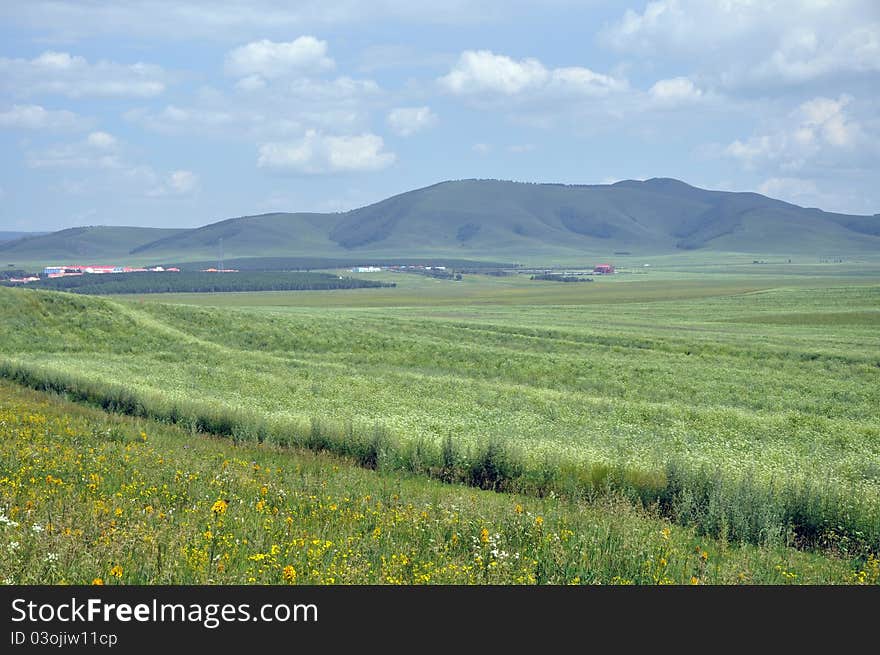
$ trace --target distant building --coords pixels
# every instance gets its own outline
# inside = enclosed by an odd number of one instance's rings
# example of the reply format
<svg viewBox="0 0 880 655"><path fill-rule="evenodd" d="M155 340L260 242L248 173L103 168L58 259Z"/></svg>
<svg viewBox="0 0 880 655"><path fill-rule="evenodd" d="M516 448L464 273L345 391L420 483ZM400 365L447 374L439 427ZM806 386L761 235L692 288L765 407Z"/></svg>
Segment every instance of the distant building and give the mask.
<svg viewBox="0 0 880 655"><path fill-rule="evenodd" d="M381 267L371 266L359 266L351 268L351 272L363 273L378 272L382 271Z"/></svg>
<svg viewBox="0 0 880 655"><path fill-rule="evenodd" d="M593 274L603 275L614 274L615 272L614 266L610 264L597 264L593 270Z"/></svg>

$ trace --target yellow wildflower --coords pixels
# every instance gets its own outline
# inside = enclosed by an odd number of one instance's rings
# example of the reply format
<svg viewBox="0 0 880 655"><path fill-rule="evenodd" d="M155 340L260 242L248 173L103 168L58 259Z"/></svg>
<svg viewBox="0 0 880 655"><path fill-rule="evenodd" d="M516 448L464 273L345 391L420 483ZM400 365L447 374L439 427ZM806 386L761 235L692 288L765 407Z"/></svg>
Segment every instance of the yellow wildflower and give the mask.
<svg viewBox="0 0 880 655"><path fill-rule="evenodd" d="M95 578L94 578L91 584L94 585L104 585L103 579L99 577Z"/></svg>
<svg viewBox="0 0 880 655"><path fill-rule="evenodd" d="M227 510L228 506L228 502L223 499L218 500L212 505L211 510L216 516L221 516L225 514Z"/></svg>
<svg viewBox="0 0 880 655"><path fill-rule="evenodd" d="M288 565L283 568L282 573L283 579L289 583L295 582L297 575L295 568L291 565Z"/></svg>
<svg viewBox="0 0 880 655"><path fill-rule="evenodd" d="M115 564L111 569L109 573L112 577L121 578L123 574L123 568L119 564Z"/></svg>
<svg viewBox="0 0 880 655"><path fill-rule="evenodd" d="M484 528L481 530L480 537L480 541L485 544L489 542L489 534L488 529Z"/></svg>

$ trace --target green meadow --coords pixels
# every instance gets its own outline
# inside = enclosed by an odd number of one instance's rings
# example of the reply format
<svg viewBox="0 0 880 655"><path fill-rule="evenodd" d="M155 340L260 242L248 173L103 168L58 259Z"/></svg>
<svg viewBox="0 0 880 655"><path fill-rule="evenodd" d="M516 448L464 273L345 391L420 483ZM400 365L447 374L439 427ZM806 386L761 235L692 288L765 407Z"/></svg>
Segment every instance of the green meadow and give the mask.
<svg viewBox="0 0 880 655"><path fill-rule="evenodd" d="M363 274L364 278L397 283L395 288L325 291L158 295L105 299L31 290L0 290L0 371L8 379L120 412L177 425L191 435L207 432L229 437L234 444L329 451L371 469L529 496L566 498L575 503L625 502L710 539L769 548L794 548L862 561L880 549L880 280L876 275L811 269L781 273L635 272L582 284L531 281L525 276L467 276L459 282L392 273Z"/></svg>

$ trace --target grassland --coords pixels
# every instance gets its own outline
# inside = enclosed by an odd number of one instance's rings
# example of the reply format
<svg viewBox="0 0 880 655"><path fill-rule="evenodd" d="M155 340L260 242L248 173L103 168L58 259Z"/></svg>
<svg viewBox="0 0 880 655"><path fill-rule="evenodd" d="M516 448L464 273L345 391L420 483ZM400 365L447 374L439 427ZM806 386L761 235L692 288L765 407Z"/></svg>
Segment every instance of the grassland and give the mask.
<svg viewBox="0 0 880 655"><path fill-rule="evenodd" d="M363 470L350 460L293 449L219 439L153 421L120 417L0 381L0 539L0 580L7 584L352 584L541 584L876 584L880 571L876 558L842 560L776 546L745 546L709 539L636 508L624 499L608 497L592 502L498 494L426 480L423 476Z"/></svg>
<svg viewBox="0 0 880 655"><path fill-rule="evenodd" d="M234 440L297 445L340 452L370 467L408 471L489 488L578 498L620 494L708 535L745 542L830 550L851 556L880 550L880 351L876 337L880 319L880 286L871 276L701 277L682 272L662 278L631 275L585 285L467 276L461 283L379 273L398 283L398 288L331 292L161 296L165 302L115 302L24 290L1 292L3 373L33 386L61 390L103 406L231 436Z"/></svg>

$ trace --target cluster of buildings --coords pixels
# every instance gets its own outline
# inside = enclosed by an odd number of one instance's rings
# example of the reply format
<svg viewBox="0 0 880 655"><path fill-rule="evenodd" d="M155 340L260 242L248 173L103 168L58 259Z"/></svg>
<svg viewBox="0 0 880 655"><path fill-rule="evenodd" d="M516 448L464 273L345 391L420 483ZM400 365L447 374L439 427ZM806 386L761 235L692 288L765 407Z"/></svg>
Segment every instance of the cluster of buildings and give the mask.
<svg viewBox="0 0 880 655"><path fill-rule="evenodd" d="M391 265L387 266L357 266L350 269L351 272L361 273L380 272L385 270L390 271L445 271L447 267L445 266L408 265Z"/></svg>
<svg viewBox="0 0 880 655"><path fill-rule="evenodd" d="M167 268L160 266L149 268L139 268L124 266L92 265L64 265L62 266L48 266L44 268L42 273L43 277L52 278L72 276L78 276L86 274L100 274L123 273L146 272L179 272L181 269L173 267Z"/></svg>

